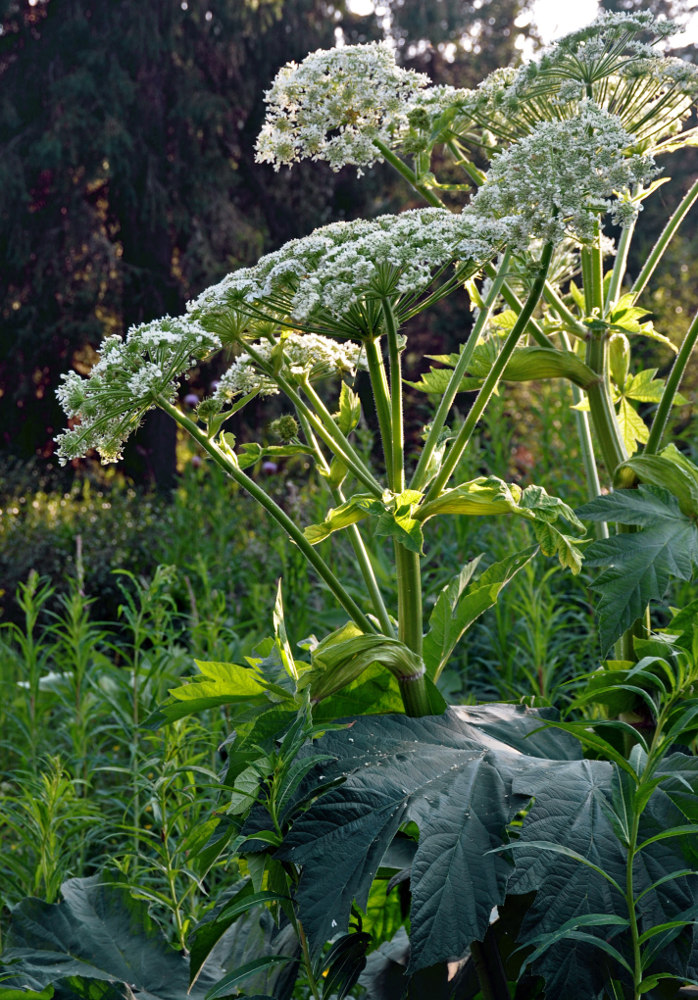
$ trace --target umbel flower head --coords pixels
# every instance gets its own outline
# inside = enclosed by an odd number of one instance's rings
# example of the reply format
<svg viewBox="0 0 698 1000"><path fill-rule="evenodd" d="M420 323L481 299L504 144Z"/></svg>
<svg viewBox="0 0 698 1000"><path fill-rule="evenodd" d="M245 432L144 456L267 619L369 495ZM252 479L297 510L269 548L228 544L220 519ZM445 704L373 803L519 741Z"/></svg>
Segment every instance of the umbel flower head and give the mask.
<svg viewBox="0 0 698 1000"><path fill-rule="evenodd" d="M191 316L226 340L256 333L260 323L274 322L320 332L342 333L349 336L373 333L380 320L380 300L386 298L395 304L400 320L419 311L419 299L436 281L444 292L468 275L461 266L456 277L451 265L457 262L471 262L470 274L495 255L503 241L504 227L500 222L468 213L455 214L445 209L427 208L366 220L334 223L314 231L310 236L287 243L283 248L260 259L255 266L234 271L187 306Z"/></svg>
<svg viewBox="0 0 698 1000"><path fill-rule="evenodd" d="M541 122L532 132L493 159L485 184L479 189L470 206L472 212L500 217L507 225L507 244L514 249L527 250L533 240L557 243L566 238L572 238L579 242L591 242L595 237L599 212L610 211L617 222L624 223L638 208L628 197L611 200L613 195L628 192L636 183L647 181L655 170L652 158L630 152L635 139L625 131L618 118L599 108L591 102L585 100L574 118L565 121Z"/></svg>
<svg viewBox="0 0 698 1000"><path fill-rule="evenodd" d="M257 141L257 161L274 163L275 168L306 158L327 161L335 171L346 164L368 167L382 157L374 144L376 140L391 143L396 134L406 127L406 111L413 97L430 82L425 75L402 69L396 65L392 50L382 42L315 51L307 56L300 65L292 62L282 68L264 97L268 106L266 119Z"/></svg>
<svg viewBox="0 0 698 1000"><path fill-rule="evenodd" d="M278 340L262 340L249 346L248 351L241 354L221 377L213 398L222 404L237 396L257 392L264 396L278 394L279 388L272 375L280 375L292 383L320 380L335 375L354 375L360 363L361 345L348 341L339 342L316 334L301 334L285 330Z"/></svg>
<svg viewBox="0 0 698 1000"><path fill-rule="evenodd" d="M57 437L59 459L62 464L72 458L83 455L92 448L98 451L104 462L116 461L120 456L124 441L138 426L145 412L154 406L157 396L172 401L176 394L178 378L196 361L203 359L221 345L219 339L188 317L164 318L131 328L126 337L110 336L103 342L98 360L86 379L73 371L63 376L63 382L57 391L57 396L67 415L76 425Z"/></svg>
<svg viewBox="0 0 698 1000"><path fill-rule="evenodd" d="M619 13L605 12L589 25L558 40L539 57L516 70L498 70L485 79L477 89L463 99L454 98L458 113L457 126L464 135L474 124L490 136L489 143L504 145L527 134L542 120L566 120L576 114L582 101L590 99L600 107L618 116L625 129L634 136L639 149L654 153L673 148L672 139L679 132L698 95L698 67L678 58L663 56L655 51L654 45L679 29L671 22L659 21L649 12ZM652 44L643 40L654 36Z"/></svg>

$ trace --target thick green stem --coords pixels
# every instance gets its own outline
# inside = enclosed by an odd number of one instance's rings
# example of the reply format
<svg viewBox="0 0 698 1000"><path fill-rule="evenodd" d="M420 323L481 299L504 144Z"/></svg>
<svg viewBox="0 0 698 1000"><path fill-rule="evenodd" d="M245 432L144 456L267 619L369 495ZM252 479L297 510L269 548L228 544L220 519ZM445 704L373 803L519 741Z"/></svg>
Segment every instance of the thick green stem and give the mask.
<svg viewBox="0 0 698 1000"><path fill-rule="evenodd" d="M170 415L214 460L227 474L253 497L276 521L295 543L357 626L365 633L375 633L377 630L358 605L345 590L335 575L307 540L302 531L275 502L271 497L237 466L235 460L227 455L190 419L164 398L158 398L157 405Z"/></svg>
<svg viewBox="0 0 698 1000"><path fill-rule="evenodd" d="M393 450L392 437L390 391L387 380L378 338L370 338L365 343L365 349L369 373L379 426L389 488L393 489L391 456Z"/></svg>
<svg viewBox="0 0 698 1000"><path fill-rule="evenodd" d="M591 418L608 475L612 481L617 467L628 458L616 416L611 395L608 368L608 329L603 321L604 309L603 286L603 265L599 235L594 246L582 249L582 257L585 297L588 314L596 318L588 324L587 364L598 376L598 381L587 389Z"/></svg>
<svg viewBox="0 0 698 1000"><path fill-rule="evenodd" d="M552 257L554 244L550 243L545 246L542 254L538 273L532 285L525 304L521 308L518 318L485 380L475 401L449 450L442 467L432 483L426 498L427 502L437 498L459 462L469 442L475 428L499 382L509 360L528 324L531 316L541 296Z"/></svg>
<svg viewBox="0 0 698 1000"><path fill-rule="evenodd" d="M506 271L510 258L510 254L507 250L502 260L485 302L462 350L447 387L441 398L409 487L418 491L425 485L431 460L452 405L471 360L481 332L488 320L493 306L500 292L506 276Z"/></svg>
<svg viewBox="0 0 698 1000"><path fill-rule="evenodd" d="M420 557L418 553L409 550L396 541L394 546L398 595L398 638L411 650L421 656L422 646L422 610ZM390 371L390 418L392 447L390 454L386 454L386 462L391 470L391 488L396 494L405 490L404 453L404 438L401 365L397 324L390 302L384 299L383 306L387 335ZM426 674L422 674L399 680L401 694L406 713L411 716L422 716L431 712L426 685Z"/></svg>
<svg viewBox="0 0 698 1000"><path fill-rule="evenodd" d="M588 413L575 408L574 415L589 499L594 499L601 494L601 487L595 458ZM581 389L573 383L571 387L575 407L582 402L584 397ZM609 533L605 522L598 522L595 526L597 538L607 538ZM566 350L571 350L571 345L565 332L561 330L561 338L563 346Z"/></svg>
<svg viewBox="0 0 698 1000"><path fill-rule="evenodd" d="M682 378L698 338L698 312L689 328L667 379L663 393L652 423L648 439L644 449L644 454L651 455L658 451L671 409Z"/></svg>
<svg viewBox="0 0 698 1000"><path fill-rule="evenodd" d="M589 251L591 285L592 307L598 314L599 318L604 317L604 302L603 289L604 281L603 258L600 246L600 225L599 227L596 241Z"/></svg>
<svg viewBox="0 0 698 1000"><path fill-rule="evenodd" d="M684 218L698 197L698 180L696 180L671 216L649 255L646 262L632 286L631 291L637 298L646 286Z"/></svg>
<svg viewBox="0 0 698 1000"><path fill-rule="evenodd" d="M392 442L391 453L385 457L391 471L392 492L399 493L404 492L405 484L404 461L404 436L401 362L396 319L390 302L385 298L382 303L387 333L390 379L390 409Z"/></svg>
<svg viewBox="0 0 698 1000"><path fill-rule="evenodd" d="M386 162L390 164L410 185L417 192L433 207L444 207L442 201L434 191L421 184L417 176L408 165L397 156L380 140L374 139L373 143L381 153Z"/></svg>
<svg viewBox="0 0 698 1000"><path fill-rule="evenodd" d="M611 397L607 363L608 343L608 332L604 323L592 323L589 327L586 362L598 375L598 381L587 389L591 419L608 475L611 481L618 466L627 460L627 454Z"/></svg>

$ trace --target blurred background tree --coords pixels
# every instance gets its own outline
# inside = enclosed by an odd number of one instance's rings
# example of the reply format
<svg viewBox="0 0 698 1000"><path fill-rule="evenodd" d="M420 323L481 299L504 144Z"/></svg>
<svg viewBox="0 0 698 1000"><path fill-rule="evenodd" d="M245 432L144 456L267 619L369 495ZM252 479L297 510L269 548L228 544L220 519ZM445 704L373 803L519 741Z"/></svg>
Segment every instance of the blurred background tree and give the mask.
<svg viewBox="0 0 698 1000"><path fill-rule="evenodd" d="M475 5L452 0L394 2L387 17L353 15L342 0L228 0L214 4L203 0L0 0L0 311L0 448L20 458L52 456L52 438L64 421L53 394L63 370L88 371L101 338L166 313L180 313L187 299L234 268L330 220L391 209L394 194L386 171L377 170L360 183L351 170L335 175L310 163L277 174L254 163L253 144L263 116L263 93L281 65L318 47L332 47L339 32L347 43L377 39L390 29L408 62L420 62L440 81L459 75L467 53L468 83L516 55L514 22L526 0L493 0ZM137 481L170 486L174 470L173 429L153 418L126 455L126 468Z"/></svg>

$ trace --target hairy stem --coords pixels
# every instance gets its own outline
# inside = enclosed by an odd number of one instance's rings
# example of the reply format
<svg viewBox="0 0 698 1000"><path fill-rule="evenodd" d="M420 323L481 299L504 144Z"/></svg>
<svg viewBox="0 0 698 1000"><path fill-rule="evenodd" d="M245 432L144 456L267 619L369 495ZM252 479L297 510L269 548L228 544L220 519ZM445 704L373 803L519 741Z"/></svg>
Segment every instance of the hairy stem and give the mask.
<svg viewBox="0 0 698 1000"><path fill-rule="evenodd" d="M604 305L606 313L612 309L618 299L627 267L628 256L636 224L636 218L623 229L618 244L610 281Z"/></svg>
<svg viewBox="0 0 698 1000"><path fill-rule="evenodd" d="M387 333L390 380L390 415L392 446L390 455L386 455L386 463L391 469L392 490L396 493L401 493L405 487L404 458L404 435L401 362L396 319L390 302L385 298L382 303Z"/></svg>
<svg viewBox="0 0 698 1000"><path fill-rule="evenodd" d="M587 389L591 418L607 473L611 481L618 466L627 459L627 454L615 413L610 391L607 356L608 352L608 333L605 325L591 323L589 329L586 362L598 375L598 381Z"/></svg>
<svg viewBox="0 0 698 1000"><path fill-rule="evenodd" d="M391 417L390 391L380 348L380 342L378 338L366 339L365 348L368 368L379 427L389 489L393 489L391 456L393 451Z"/></svg>

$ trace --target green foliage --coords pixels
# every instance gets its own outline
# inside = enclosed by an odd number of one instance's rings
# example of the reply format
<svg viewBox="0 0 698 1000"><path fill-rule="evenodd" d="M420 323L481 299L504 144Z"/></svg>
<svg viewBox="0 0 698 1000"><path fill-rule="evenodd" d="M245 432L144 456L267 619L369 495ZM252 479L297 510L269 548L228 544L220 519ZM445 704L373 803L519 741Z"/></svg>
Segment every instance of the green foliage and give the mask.
<svg viewBox="0 0 698 1000"><path fill-rule="evenodd" d="M581 516L594 520L612 520L621 524L640 528L637 532L617 535L594 543L587 553L588 564L605 567L592 585L601 595L598 607L601 644L605 653L616 638L639 618L648 604L663 597L671 578L690 579L698 562L698 528L693 517L684 514L677 499L670 490L658 486L646 485L634 490L618 490L608 496L600 497L580 510Z"/></svg>
<svg viewBox="0 0 698 1000"><path fill-rule="evenodd" d="M149 917L146 905L133 899L127 891L105 884L104 875L86 879L74 879L63 884L61 904L48 904L38 899L27 899L14 909L8 949L4 953L4 978L0 996L8 989L21 988L39 991L54 985L57 996L92 996L92 980L110 983L110 989L100 995L110 998L121 995L124 989L135 989L150 1000L178 1000L188 992L188 964L184 957L168 946L156 924ZM215 980L205 974L189 995L203 999Z"/></svg>

